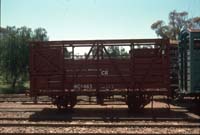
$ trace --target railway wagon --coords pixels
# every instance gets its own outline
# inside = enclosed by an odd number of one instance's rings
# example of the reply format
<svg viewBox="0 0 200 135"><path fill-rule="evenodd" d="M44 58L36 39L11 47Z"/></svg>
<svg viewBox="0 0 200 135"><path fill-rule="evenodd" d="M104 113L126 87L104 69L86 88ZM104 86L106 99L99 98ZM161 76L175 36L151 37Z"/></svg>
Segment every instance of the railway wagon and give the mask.
<svg viewBox="0 0 200 135"><path fill-rule="evenodd" d="M182 31L179 37L179 44L178 48L179 56L179 93L183 95L184 96L200 96L200 30L193 30L190 29Z"/></svg>
<svg viewBox="0 0 200 135"><path fill-rule="evenodd" d="M53 104L57 105L58 108L73 108L77 103L77 97L82 95L84 96L95 97L98 104L103 104L105 100L109 99L110 96L121 96L123 100L128 106L130 110L142 109L145 105L149 103L151 98L155 95L163 95L170 96L171 93L170 88L170 73L169 50L169 39L119 39L117 40L86 40L64 41L53 41L31 42L30 47L30 95L34 97L45 95L51 97L53 100ZM125 55L122 54L114 55L109 51L109 47L123 47L129 52ZM80 52L85 52L85 55L80 55Z"/></svg>

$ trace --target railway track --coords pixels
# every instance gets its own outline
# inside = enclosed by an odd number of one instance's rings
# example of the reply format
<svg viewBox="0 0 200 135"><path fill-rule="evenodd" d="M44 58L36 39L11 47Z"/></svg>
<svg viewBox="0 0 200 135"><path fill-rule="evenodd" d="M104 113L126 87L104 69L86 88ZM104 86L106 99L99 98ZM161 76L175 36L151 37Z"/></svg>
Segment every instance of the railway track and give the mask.
<svg viewBox="0 0 200 135"><path fill-rule="evenodd" d="M39 107L33 108L22 108L24 107L18 108L4 108L0 107L0 120L22 120L43 121L49 121L47 120L54 121L75 121L82 120L109 121L143 121L141 120L149 121L181 121L196 122L200 122L200 118L194 118L185 114L186 113L188 113L188 111L181 110L180 108L177 109L178 113L176 112L166 112L166 110L156 110L155 113L150 110L147 110L147 111L143 113L129 114L126 109L123 108L119 110L119 109L106 108L90 109L90 111L88 111L87 107L86 109L78 108L73 111L74 112L68 111L59 111L55 108L43 108Z"/></svg>
<svg viewBox="0 0 200 135"><path fill-rule="evenodd" d="M142 134L138 133L0 133L2 135L17 135L15 134L20 135L160 135L157 133L140 133ZM172 134L167 133L165 134L161 134L164 135L180 135L179 133L175 134L174 133ZM198 133L196 134L189 134L192 135L199 135ZM180 134L183 135L189 135L187 134Z"/></svg>
<svg viewBox="0 0 200 135"><path fill-rule="evenodd" d="M140 122L142 123L81 123L83 124L77 123L73 124L73 123L40 123L0 123L0 127L89 127L104 127L111 128L124 127L128 128L129 127L147 127L156 128L154 127L161 128L171 128L169 127L178 128L200 128L200 123L196 123L178 124L174 124L170 123L166 124L154 123L156 122L146 123L147 124Z"/></svg>
<svg viewBox="0 0 200 135"><path fill-rule="evenodd" d="M118 134L120 135L125 134L130 135L134 135L138 134L140 135L159 134L156 132L160 129L161 129L165 132L164 135L167 134L171 134L181 134L173 131L181 131L183 135L184 134L184 130L187 131L185 134L188 134L189 130L191 135L196 135L198 134L198 130L200 126L200 123L186 123L188 122L181 123L165 122L167 123L151 122L99 122L93 121L83 122L71 123L56 123L51 121L47 122L32 123L28 121L24 122L26 123L20 122L22 123L15 123L5 122L0 124L0 129L4 128L2 129L4 130L0 130L0 134L5 135L3 134L15 135L13 134L23 135L21 134L28 135L54 135L52 134L59 135L73 135L77 134L84 135L88 134L91 135L114 135ZM147 130L151 130L151 133L146 134L145 131L149 131ZM7 130L8 128L8 132L4 133L6 128ZM10 134L9 129L12 129L12 132ZM29 131L31 132L26 132L30 129L33 129Z"/></svg>
<svg viewBox="0 0 200 135"><path fill-rule="evenodd" d="M124 134L131 135L137 135L135 134L142 135L158 134L167 135L171 134L175 135L182 134L199 135L199 133L200 123L196 121L197 122L190 122L186 121L182 122L174 121L145 121L144 119L141 121L130 121L122 122L124 121L116 122L107 122L105 121L101 122L92 120L85 121L79 122L81 121L74 121L74 120L66 122L64 121L60 122L54 121L41 121L37 122L27 121L26 122L19 120L21 121L3 121L0 125L0 134L2 135L7 134L12 135L16 134L21 135L40 135L38 134L45 135L73 135L77 134L84 135L115 135L119 134L120 135ZM14 133L10 133L8 132L4 133L2 129L2 128L6 129L10 129L15 131ZM30 134L29 130L35 132ZM181 133L177 133L177 131L181 131ZM148 133L150 134L145 134Z"/></svg>
<svg viewBox="0 0 200 135"><path fill-rule="evenodd" d="M141 118L143 117L137 118L139 117L135 118L116 118L118 119L107 117L108 118L93 117L87 118L89 117L72 117L74 118L68 117L64 117L66 118L60 117L53 117L55 118L50 117L46 117L32 118L6 118L6 117L4 118L0 117L0 120L22 120L39 121L73 121L88 120L86 121L90 120L93 121L91 120L98 121L155 121L159 122L168 121L174 121L185 122L183 121L190 122L194 122L199 123L200 121L200 119L183 118Z"/></svg>
<svg viewBox="0 0 200 135"><path fill-rule="evenodd" d="M0 112L38 112L43 110L48 108L37 107L29 108L20 107L14 108L15 107L11 108L5 107L0 107ZM185 108L174 108L170 110L172 111L183 112L184 113L191 112ZM52 109L53 111L57 110L57 108L51 106L50 108L47 109L50 109ZM72 110L59 110L61 111L65 112L63 111L69 112ZM125 111L128 109L121 108ZM55 110L53 110L54 108ZM76 110L75 108L74 110ZM97 109L98 111L98 108Z"/></svg>
<svg viewBox="0 0 200 135"><path fill-rule="evenodd" d="M138 115L134 116L120 116L110 113L111 114L105 113L100 114L102 115L96 116L83 115L79 116L78 114L68 113L70 112L62 113L57 113L57 116L55 111L55 113L46 113L39 110L37 112L28 110L25 111L15 112L0 112L0 121L3 120L21 120L40 121L77 121L81 120L86 121L161 121L159 122L166 121L179 121L196 122L200 122L200 119L198 118L186 117L188 116L181 117L177 117L173 116L173 117L151 115L143 116L144 115L136 116Z"/></svg>

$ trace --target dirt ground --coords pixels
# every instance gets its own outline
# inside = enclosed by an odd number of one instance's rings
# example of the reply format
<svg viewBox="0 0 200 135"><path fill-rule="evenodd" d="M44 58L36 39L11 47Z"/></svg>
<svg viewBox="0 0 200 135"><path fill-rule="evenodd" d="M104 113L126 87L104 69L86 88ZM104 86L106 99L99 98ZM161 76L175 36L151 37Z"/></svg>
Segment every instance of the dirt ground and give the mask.
<svg viewBox="0 0 200 135"><path fill-rule="evenodd" d="M200 134L200 129L198 126L192 128L191 124L200 124L199 106L192 100L183 102L179 102L171 101L169 105L165 99L156 98L153 102L153 110L152 107L152 102L147 105L142 111L133 113L129 111L127 105L123 102L107 102L103 105L97 105L93 102L89 104L89 103L82 100L75 106L73 110L64 111L60 111L45 98L47 97L39 97L43 100L39 100L38 104L34 104L28 97L23 96L18 99L28 98L28 102L21 101L13 102L17 96L12 96L5 98L0 95L1 100L6 99L6 100L0 102L0 134L3 133L53 133L99 133L110 134L114 133L125 134L145 134L149 133L156 134ZM42 124L82 124L86 126L54 127L32 126L28 125L29 124ZM139 127L135 126L119 127L110 127L105 125L123 124L129 124L136 125L139 123L145 126ZM166 124L172 126L159 128L160 127L147 127L153 124L162 125ZM97 125L100 123L106 124L102 127L87 126L87 124ZM182 124L186 124L190 125L189 127L181 127L177 126ZM22 126L16 126L21 124L28 124L25 128ZM10 126L9 124L18 124L14 126Z"/></svg>

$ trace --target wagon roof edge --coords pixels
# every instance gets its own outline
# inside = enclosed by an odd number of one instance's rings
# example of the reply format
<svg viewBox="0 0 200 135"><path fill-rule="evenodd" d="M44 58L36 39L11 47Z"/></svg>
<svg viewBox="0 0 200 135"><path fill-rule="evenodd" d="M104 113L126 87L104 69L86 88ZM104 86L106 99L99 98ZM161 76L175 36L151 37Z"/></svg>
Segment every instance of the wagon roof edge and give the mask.
<svg viewBox="0 0 200 135"><path fill-rule="evenodd" d="M54 44L54 45L58 44L62 45L63 44L92 44L97 42L102 43L141 43L156 42L160 42L164 40L168 40L169 42L169 39L153 38L149 39L151 38L147 39L101 39L85 40L60 40L44 41L31 41L28 43L33 44Z"/></svg>

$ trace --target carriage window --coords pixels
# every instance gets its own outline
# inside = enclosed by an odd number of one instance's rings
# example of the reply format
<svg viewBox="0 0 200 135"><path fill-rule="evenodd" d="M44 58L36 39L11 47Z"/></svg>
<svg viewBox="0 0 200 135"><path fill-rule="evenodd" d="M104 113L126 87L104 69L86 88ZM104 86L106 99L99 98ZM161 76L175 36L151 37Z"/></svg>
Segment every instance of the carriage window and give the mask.
<svg viewBox="0 0 200 135"><path fill-rule="evenodd" d="M194 49L199 49L200 51L200 39L194 39Z"/></svg>

